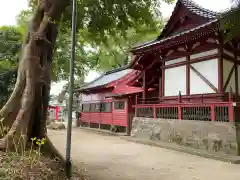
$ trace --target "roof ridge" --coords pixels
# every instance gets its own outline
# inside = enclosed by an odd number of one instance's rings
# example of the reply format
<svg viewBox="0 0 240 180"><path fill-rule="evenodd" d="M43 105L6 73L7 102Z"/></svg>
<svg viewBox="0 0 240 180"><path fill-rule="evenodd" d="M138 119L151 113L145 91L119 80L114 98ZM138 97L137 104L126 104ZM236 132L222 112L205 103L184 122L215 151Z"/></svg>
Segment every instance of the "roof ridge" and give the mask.
<svg viewBox="0 0 240 180"><path fill-rule="evenodd" d="M183 3L183 5L187 7L191 7L194 8L192 7L198 8L203 11L208 12L206 13L211 13L215 15L220 15L221 13L215 11L205 8L202 6L196 3L195 1L191 0L178 0L182 3Z"/></svg>
<svg viewBox="0 0 240 180"><path fill-rule="evenodd" d="M174 11L175 13L176 11L180 4L181 5L188 9L190 12L195 14L204 18L206 18L210 21L219 18L217 17L221 15L221 13L216 12L203 7L199 5L195 2L192 0L177 0L177 1L173 10L170 16L170 17L166 23L164 28L162 30L160 34L157 38L156 41L161 40L159 39L165 38L165 32L171 19L174 15Z"/></svg>
<svg viewBox="0 0 240 180"><path fill-rule="evenodd" d="M129 65L124 65L126 66L122 66L118 68L115 68L111 70L105 72L104 75L106 75L118 72L124 70L125 70L129 68Z"/></svg>

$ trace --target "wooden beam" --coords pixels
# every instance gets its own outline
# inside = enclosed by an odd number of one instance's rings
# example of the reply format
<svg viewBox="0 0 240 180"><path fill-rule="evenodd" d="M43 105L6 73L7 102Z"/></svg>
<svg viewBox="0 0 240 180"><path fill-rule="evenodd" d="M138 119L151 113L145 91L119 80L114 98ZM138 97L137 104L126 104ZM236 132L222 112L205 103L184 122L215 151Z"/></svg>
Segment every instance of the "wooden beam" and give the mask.
<svg viewBox="0 0 240 180"><path fill-rule="evenodd" d="M239 90L238 77L238 66L236 62L235 64L235 90L237 98L238 100L239 92L238 94ZM237 55L235 51L235 58L237 61Z"/></svg>
<svg viewBox="0 0 240 180"><path fill-rule="evenodd" d="M190 95L190 57L188 54L187 58L186 71L186 95Z"/></svg>
<svg viewBox="0 0 240 180"><path fill-rule="evenodd" d="M218 54L213 54L215 55L211 55L207 56L194 59L189 60L189 62L190 64L200 62L206 61L216 58L220 57L219 56ZM167 69L176 67L184 65L187 65L188 62L186 61L182 62L176 63L174 64L172 64L165 66L160 67L163 69Z"/></svg>
<svg viewBox="0 0 240 180"><path fill-rule="evenodd" d="M164 94L165 82L165 69L162 69L162 78L161 91L161 95L163 98ZM163 64L164 66L164 63Z"/></svg>
<svg viewBox="0 0 240 180"><path fill-rule="evenodd" d="M233 67L232 67L227 79L226 83L225 83L223 88L224 92L225 92L230 81L232 76L235 69L235 65L234 63Z"/></svg>
<svg viewBox="0 0 240 180"><path fill-rule="evenodd" d="M218 91L220 92L224 92L223 83L223 41L221 37L220 38L220 44L219 51L218 66Z"/></svg>
<svg viewBox="0 0 240 180"><path fill-rule="evenodd" d="M216 92L218 92L218 89L207 79L196 69L191 65L190 66L190 67L202 80Z"/></svg>
<svg viewBox="0 0 240 180"><path fill-rule="evenodd" d="M143 74L143 99L145 102L146 96L146 72L144 69Z"/></svg>
<svg viewBox="0 0 240 180"><path fill-rule="evenodd" d="M157 77L153 77L146 85L146 87L153 82L156 78Z"/></svg>
<svg viewBox="0 0 240 180"><path fill-rule="evenodd" d="M159 100L162 96L162 91L161 86L162 88L162 75L160 75L159 78Z"/></svg>

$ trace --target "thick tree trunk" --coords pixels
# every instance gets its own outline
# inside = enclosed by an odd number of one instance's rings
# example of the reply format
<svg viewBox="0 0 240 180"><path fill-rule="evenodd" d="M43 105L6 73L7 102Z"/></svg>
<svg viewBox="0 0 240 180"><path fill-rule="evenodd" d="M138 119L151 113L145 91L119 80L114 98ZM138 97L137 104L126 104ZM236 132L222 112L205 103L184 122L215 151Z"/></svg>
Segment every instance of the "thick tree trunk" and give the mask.
<svg viewBox="0 0 240 180"><path fill-rule="evenodd" d="M22 138L25 146L30 137L34 137L41 138L46 136L46 121L51 79L52 59L53 47L55 43L57 34L57 22L60 18L65 8L68 4L68 0L38 0L38 5L35 14L30 23L27 35L23 49L22 57L19 66L17 80L13 93L4 107L0 110L1 122L1 127L5 127L9 128L5 134L2 133L0 144L0 149L13 148L15 142ZM3 132L2 128L0 132Z"/></svg>

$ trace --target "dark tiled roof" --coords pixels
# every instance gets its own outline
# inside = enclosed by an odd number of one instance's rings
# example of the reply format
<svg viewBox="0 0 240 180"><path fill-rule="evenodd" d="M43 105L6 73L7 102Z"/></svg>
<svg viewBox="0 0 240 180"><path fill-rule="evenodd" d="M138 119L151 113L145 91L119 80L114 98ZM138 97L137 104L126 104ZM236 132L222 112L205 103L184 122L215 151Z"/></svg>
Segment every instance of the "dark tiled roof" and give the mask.
<svg viewBox="0 0 240 180"><path fill-rule="evenodd" d="M133 51L156 44L161 43L165 41L188 33L200 28L204 27L217 21L217 18L222 14L209 10L198 5L194 2L191 0L178 0L174 9L171 17L173 16L175 11L179 6L181 4L186 7L189 11L198 15L204 18L208 19L208 21L207 22L196 27L195 28L187 29L184 31L177 32L168 37L164 37L164 34L167 28L168 24L169 23L167 23L160 36L155 40L144 43L140 45L138 45L132 48Z"/></svg>
<svg viewBox="0 0 240 180"><path fill-rule="evenodd" d="M179 2L183 4L187 9L196 14L205 18L211 19L215 19L221 14L216 12L215 12L202 7L197 4L191 0L179 0Z"/></svg>
<svg viewBox="0 0 240 180"><path fill-rule="evenodd" d="M117 80L123 77L134 70L130 69L128 69L128 66L125 66L123 67L111 70L102 74L102 75L91 82L85 84L75 91L91 89L93 88L105 86L112 82Z"/></svg>
<svg viewBox="0 0 240 180"><path fill-rule="evenodd" d="M171 39L187 34L194 31L202 28L212 24L218 21L216 18L215 20L213 20L204 24L198 26L194 28L184 31L172 36L165 38L161 40L157 40L146 43L143 45L137 46L133 48L132 47L132 51L140 49L151 46L152 45L154 45L159 44Z"/></svg>

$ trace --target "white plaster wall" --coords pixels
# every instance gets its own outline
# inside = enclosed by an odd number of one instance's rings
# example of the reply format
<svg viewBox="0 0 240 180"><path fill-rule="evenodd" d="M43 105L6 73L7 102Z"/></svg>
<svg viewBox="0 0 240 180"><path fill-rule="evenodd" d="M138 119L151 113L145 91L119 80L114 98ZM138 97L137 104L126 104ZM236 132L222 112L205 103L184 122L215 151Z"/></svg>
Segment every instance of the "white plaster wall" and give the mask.
<svg viewBox="0 0 240 180"><path fill-rule="evenodd" d="M218 88L218 59L216 58L217 59L213 59L206 61L204 61L192 64L190 65L192 66L208 80L212 84L217 88ZM190 70L190 94L199 94L214 93L215 91L206 83L192 70Z"/></svg>
<svg viewBox="0 0 240 180"><path fill-rule="evenodd" d="M166 60L165 65L169 65L182 62L186 61L186 57L182 57L180 58L175 59L173 60L167 61Z"/></svg>
<svg viewBox="0 0 240 180"><path fill-rule="evenodd" d="M181 94L184 95L186 94L186 67L185 65L183 66L176 67L174 68L166 69L165 72L165 79L164 84L165 82L164 91L164 95L167 96L175 96L179 94L179 91L181 91Z"/></svg>
<svg viewBox="0 0 240 180"><path fill-rule="evenodd" d="M213 55L218 53L218 49L211 49L213 50L205 51L200 53L192 54L190 57L190 59L194 59L206 56Z"/></svg>
<svg viewBox="0 0 240 180"><path fill-rule="evenodd" d="M223 86L224 86L226 82L232 68L234 64L234 63L225 59L223 59ZM233 72L231 79L227 87L226 92L229 92L230 85L232 88L232 92L236 92L235 89L236 85L235 80L235 72Z"/></svg>
<svg viewBox="0 0 240 180"><path fill-rule="evenodd" d="M82 102L92 101L91 100L91 95L82 94Z"/></svg>

